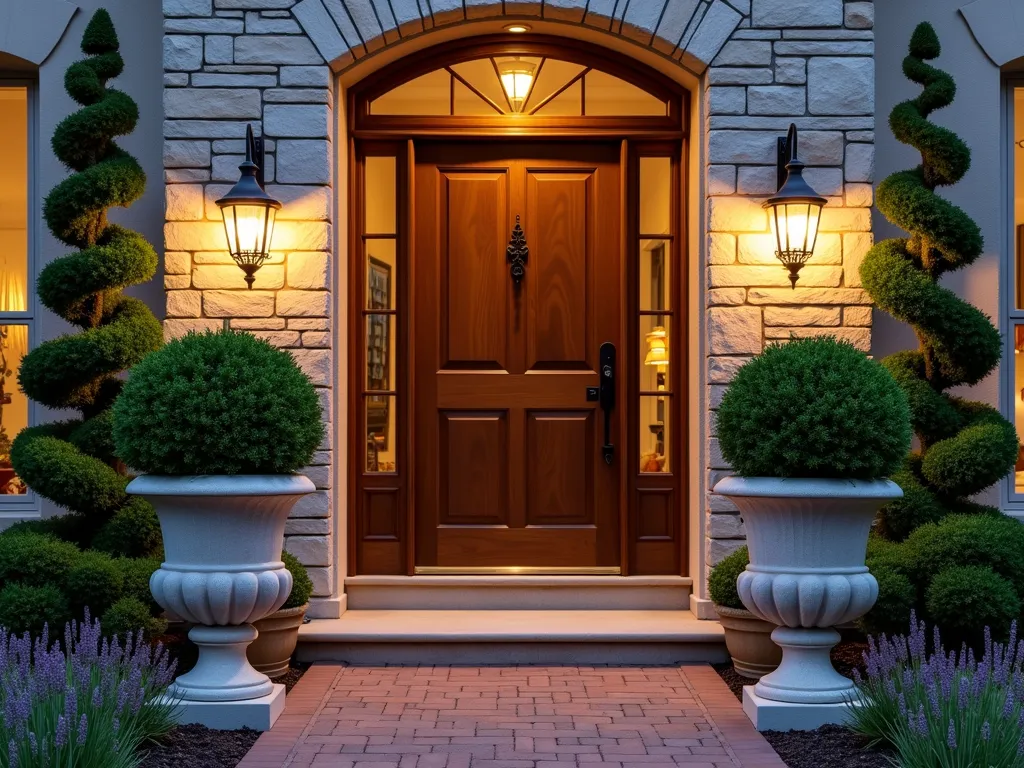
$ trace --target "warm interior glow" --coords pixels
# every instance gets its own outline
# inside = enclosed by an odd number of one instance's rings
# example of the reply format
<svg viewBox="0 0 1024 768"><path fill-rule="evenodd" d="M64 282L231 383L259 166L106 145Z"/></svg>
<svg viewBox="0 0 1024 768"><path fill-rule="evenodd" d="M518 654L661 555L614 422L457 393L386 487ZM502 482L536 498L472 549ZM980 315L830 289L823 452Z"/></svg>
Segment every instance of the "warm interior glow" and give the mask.
<svg viewBox="0 0 1024 768"><path fill-rule="evenodd" d="M503 88L510 103L513 112L517 113L521 112L528 96L533 83L535 72L535 65L517 58L509 61L498 62L498 68Z"/></svg>
<svg viewBox="0 0 1024 768"><path fill-rule="evenodd" d="M505 31L516 34L526 33L531 29L528 25L522 24L511 24L504 27Z"/></svg>
<svg viewBox="0 0 1024 768"><path fill-rule="evenodd" d="M660 326L656 326L646 335L646 339L649 349L644 361L645 365L649 365L663 367L668 365L669 361L667 343L667 333L664 327Z"/></svg>
<svg viewBox="0 0 1024 768"><path fill-rule="evenodd" d="M269 252L269 247L272 240L276 216L276 210L270 207L255 205L239 204L241 205L226 205L221 209L231 255L250 254L265 254Z"/></svg>

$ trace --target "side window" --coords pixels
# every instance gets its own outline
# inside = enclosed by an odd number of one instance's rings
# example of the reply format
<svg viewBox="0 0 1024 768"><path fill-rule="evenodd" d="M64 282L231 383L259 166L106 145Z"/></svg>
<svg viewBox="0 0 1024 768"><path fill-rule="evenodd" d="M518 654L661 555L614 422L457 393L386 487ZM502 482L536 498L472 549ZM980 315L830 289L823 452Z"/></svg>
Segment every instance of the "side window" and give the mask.
<svg viewBox="0 0 1024 768"><path fill-rule="evenodd" d="M34 333L31 294L31 256L34 234L29 170L30 162L31 89L29 85L0 79L0 514L3 505L18 501L25 502L28 490L16 475L10 461L11 443L15 436L31 422L30 403L17 386L17 375L22 359L29 349Z"/></svg>

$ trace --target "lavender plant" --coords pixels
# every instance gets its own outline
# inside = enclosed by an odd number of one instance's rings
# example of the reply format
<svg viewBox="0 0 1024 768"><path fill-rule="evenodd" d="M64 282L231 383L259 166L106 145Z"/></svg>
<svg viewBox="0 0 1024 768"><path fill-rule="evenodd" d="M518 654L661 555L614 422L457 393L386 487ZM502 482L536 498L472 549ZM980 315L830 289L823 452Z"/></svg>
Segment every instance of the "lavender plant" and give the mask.
<svg viewBox="0 0 1024 768"><path fill-rule="evenodd" d="M869 649L865 656L867 678L856 677L862 705L851 708L851 728L876 744L884 743L897 750L900 765L909 768L1024 768L1024 640L1018 641L1015 622L1007 644L994 643L986 626L983 658L979 660L966 645L958 652L947 652L941 644L938 628L934 629L930 650L925 624L912 615L909 636L869 638Z"/></svg>
<svg viewBox="0 0 1024 768"><path fill-rule="evenodd" d="M71 622L65 628L63 643L50 641L47 630L33 640L29 634L17 636L0 627L0 767L5 768L133 768L141 762L140 746L165 734L175 725L176 701L164 697L174 676L174 666L162 647L156 649L142 640L142 633L111 641L103 638L99 620L90 621L87 611L83 623Z"/></svg>

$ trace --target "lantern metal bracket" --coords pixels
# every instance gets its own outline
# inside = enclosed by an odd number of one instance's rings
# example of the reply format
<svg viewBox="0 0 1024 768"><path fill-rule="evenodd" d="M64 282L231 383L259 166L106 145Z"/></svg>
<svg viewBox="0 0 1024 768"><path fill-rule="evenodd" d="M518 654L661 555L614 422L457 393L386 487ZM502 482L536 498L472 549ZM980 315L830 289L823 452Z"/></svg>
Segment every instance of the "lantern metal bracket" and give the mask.
<svg viewBox="0 0 1024 768"><path fill-rule="evenodd" d="M787 164L797 156L797 130L795 124L791 123L786 137L778 137L777 142L777 182L776 189L782 189L788 175Z"/></svg>
<svg viewBox="0 0 1024 768"><path fill-rule="evenodd" d="M256 173L256 179L261 188L265 189L265 141L262 135L258 137L255 137L251 123L247 127L246 143L247 157L257 166Z"/></svg>

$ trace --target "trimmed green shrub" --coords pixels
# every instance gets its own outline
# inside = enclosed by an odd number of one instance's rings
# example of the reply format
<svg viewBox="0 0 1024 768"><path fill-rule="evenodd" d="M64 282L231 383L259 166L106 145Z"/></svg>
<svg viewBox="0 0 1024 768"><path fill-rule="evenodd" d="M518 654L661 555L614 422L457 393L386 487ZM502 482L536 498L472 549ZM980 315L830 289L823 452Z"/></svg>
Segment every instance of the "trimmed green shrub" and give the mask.
<svg viewBox="0 0 1024 768"><path fill-rule="evenodd" d="M996 631L1024 595L1024 526L1008 518L991 525L998 511L972 502L971 497L1008 475L1020 454L1015 427L990 406L951 395L949 389L980 382L998 366L1002 349L1000 334L985 314L939 283L943 275L972 264L985 249L979 226L963 211L934 190L957 183L970 168L970 149L950 130L929 122L929 114L952 103L957 89L951 75L927 63L940 55L941 46L933 28L925 22L915 29L903 67L904 75L924 88L917 97L897 105L890 114L890 126L896 138L921 152L921 165L889 176L878 186L877 205L886 218L910 236L879 241L867 254L860 269L863 285L879 307L914 328L920 348L891 355L882 361L907 396L920 448L893 477L905 495L880 510L877 528L881 534L908 547L904 573L915 584L917 614L937 623L944 639L968 636L976 643L986 622Z"/></svg>
<svg viewBox="0 0 1024 768"><path fill-rule="evenodd" d="M144 472L163 475L256 474L290 473L308 464L323 436L321 409L315 388L290 355L249 334L222 331L188 335L169 343L137 365L114 407L114 439L117 452L129 465Z"/></svg>
<svg viewBox="0 0 1024 768"><path fill-rule="evenodd" d="M942 641L955 649L965 642L972 648L984 648L984 632L987 627L996 641L1005 641L1009 635L1011 624L1020 616L1021 602L1012 583L984 566L948 567L939 572L926 587L925 604L928 612L942 627Z"/></svg>
<svg viewBox="0 0 1024 768"><path fill-rule="evenodd" d="M77 615L83 615L84 609L89 608L92 615L101 615L122 596L124 589L124 576L116 561L104 552L89 551L82 554L75 566L69 571L66 582L66 592Z"/></svg>
<svg viewBox="0 0 1024 768"><path fill-rule="evenodd" d="M292 574L293 584L289 597L283 605L281 609L297 608L308 603L313 591L313 585L305 568L295 556L285 550L282 554L282 559L287 569Z"/></svg>
<svg viewBox="0 0 1024 768"><path fill-rule="evenodd" d="M917 602L917 590L911 581L900 568L886 558L873 563L869 558L868 565L871 574L877 579L879 590L877 601L868 614L858 621L859 628L868 635L875 635L883 633L891 636L904 631L909 624L912 612Z"/></svg>
<svg viewBox="0 0 1024 768"><path fill-rule="evenodd" d="M721 402L716 427L724 456L738 473L744 476L860 478L874 478L888 476L901 464L911 444L908 400L889 373L850 344L831 338L813 338L772 345L740 369Z"/></svg>
<svg viewBox="0 0 1024 768"><path fill-rule="evenodd" d="M737 592L737 580L739 576L745 569L749 562L748 548L743 546L712 567L709 578L709 596L715 605L736 609L745 610Z"/></svg>
<svg viewBox="0 0 1024 768"><path fill-rule="evenodd" d="M41 633L45 625L52 631L64 625L68 620L71 614L68 601L61 589L52 584L41 586L32 586L25 584L13 583L5 586L0 592L0 625L13 633L30 632L34 634Z"/></svg>
<svg viewBox="0 0 1024 768"><path fill-rule="evenodd" d="M150 606L154 615L158 615L162 610L155 601L150 590L150 580L154 572L160 568L161 560L152 558L119 558L114 561L121 575L123 587L122 592L125 597L132 597Z"/></svg>
<svg viewBox="0 0 1024 768"><path fill-rule="evenodd" d="M42 586L48 584L62 585L66 580L69 573L82 556L79 550L72 544L60 541L50 536L31 533L18 533L0 536L0 584L18 582L33 586Z"/></svg>
<svg viewBox="0 0 1024 768"><path fill-rule="evenodd" d="M105 635L112 636L122 636L127 633L135 634L141 629L147 638L165 633L167 626L166 620L153 616L149 605L133 597L122 597L101 615L100 624Z"/></svg>

